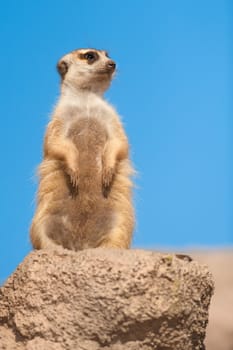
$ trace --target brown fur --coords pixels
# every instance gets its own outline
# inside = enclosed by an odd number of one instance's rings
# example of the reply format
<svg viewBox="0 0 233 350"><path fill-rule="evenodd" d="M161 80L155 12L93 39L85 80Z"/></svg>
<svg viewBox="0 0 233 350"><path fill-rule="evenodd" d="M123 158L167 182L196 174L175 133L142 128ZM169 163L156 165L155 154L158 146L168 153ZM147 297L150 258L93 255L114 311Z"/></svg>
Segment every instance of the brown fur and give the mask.
<svg viewBox="0 0 233 350"><path fill-rule="evenodd" d="M101 96L110 83L114 69L114 62L107 57L105 51L94 50L98 55L98 59L93 62L86 62L85 55L88 50L81 49L72 52L61 59L57 66L62 79L62 93L46 131L44 146L44 158L39 168L39 175L40 179L37 200L37 209L33 219L30 233L33 247L37 249L52 247L59 245L69 249L78 250L90 247L110 247L129 248L134 224L134 218L131 197L132 184L130 177L133 172L128 156L128 141L117 113Z"/></svg>

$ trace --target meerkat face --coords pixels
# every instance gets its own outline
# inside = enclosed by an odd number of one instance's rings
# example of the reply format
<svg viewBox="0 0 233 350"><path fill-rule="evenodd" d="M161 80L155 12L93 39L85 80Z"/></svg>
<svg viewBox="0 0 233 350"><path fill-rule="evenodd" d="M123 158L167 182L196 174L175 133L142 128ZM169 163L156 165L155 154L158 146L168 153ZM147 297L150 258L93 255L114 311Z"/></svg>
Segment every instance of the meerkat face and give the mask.
<svg viewBox="0 0 233 350"><path fill-rule="evenodd" d="M110 59L106 51L93 49L79 49L72 52L62 57L58 63L57 68L61 76L62 81L62 85L70 87L74 89L81 89L88 90L99 93L103 93L109 86L115 70L116 66L115 62Z"/></svg>

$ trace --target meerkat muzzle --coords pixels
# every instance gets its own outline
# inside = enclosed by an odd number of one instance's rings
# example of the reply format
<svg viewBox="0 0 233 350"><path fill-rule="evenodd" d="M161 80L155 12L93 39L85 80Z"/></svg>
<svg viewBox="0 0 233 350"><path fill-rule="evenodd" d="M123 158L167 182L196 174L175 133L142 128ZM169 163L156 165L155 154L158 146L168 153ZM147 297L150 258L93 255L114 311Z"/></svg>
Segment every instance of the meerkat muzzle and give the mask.
<svg viewBox="0 0 233 350"><path fill-rule="evenodd" d="M114 71L116 67L116 63L112 60L108 61L107 65L107 69L110 71L114 72Z"/></svg>

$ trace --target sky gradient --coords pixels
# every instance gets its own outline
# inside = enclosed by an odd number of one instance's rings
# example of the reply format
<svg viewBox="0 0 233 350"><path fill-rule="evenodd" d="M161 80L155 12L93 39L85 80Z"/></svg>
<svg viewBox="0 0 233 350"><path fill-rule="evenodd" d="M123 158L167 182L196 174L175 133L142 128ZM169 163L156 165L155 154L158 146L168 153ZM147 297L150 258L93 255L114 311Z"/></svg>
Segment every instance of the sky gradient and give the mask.
<svg viewBox="0 0 233 350"><path fill-rule="evenodd" d="M132 159L137 170L135 197L137 224L134 236L134 247L156 248L200 246L224 246L233 244L232 195L232 109L231 101L232 85L232 47L231 34L232 6L228 0L166 1L161 0L131 1L86 1L82 0L20 1L10 0L1 5L0 22L1 48L1 139L1 213L0 282L4 280L31 249L28 233L35 206L35 195L37 187L36 168L41 160L43 137L48 120L59 93L59 78L55 68L57 61L63 54L80 47L93 47L106 49L118 65L118 73L106 97L117 109L122 117L131 145Z"/></svg>

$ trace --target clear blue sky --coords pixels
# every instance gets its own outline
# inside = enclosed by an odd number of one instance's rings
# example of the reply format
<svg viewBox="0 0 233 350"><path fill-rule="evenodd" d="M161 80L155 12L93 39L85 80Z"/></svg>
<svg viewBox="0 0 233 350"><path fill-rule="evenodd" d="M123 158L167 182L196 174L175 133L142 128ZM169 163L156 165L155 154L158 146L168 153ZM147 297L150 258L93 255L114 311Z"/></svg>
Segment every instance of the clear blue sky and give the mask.
<svg viewBox="0 0 233 350"><path fill-rule="evenodd" d="M219 0L191 1L183 0L109 1L63 0L18 1L8 0L1 4L0 22L1 50L0 62L1 72L1 210L0 281L4 280L31 249L28 233L34 210L34 201L37 184L34 176L35 170L41 159L43 136L48 119L59 92L59 80L55 67L57 61L65 53L76 48L89 46L108 50L118 64L118 74L107 96L122 116L131 144L132 158L138 171L135 199L137 214L137 226L134 237L134 247L176 247L211 245L229 245L233 243L232 196L232 154L231 141L233 124L230 118L232 110L230 103L232 58L231 24L232 16L231 1Z"/></svg>

